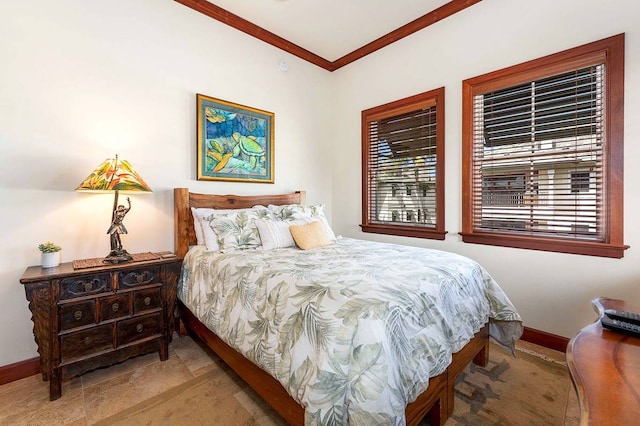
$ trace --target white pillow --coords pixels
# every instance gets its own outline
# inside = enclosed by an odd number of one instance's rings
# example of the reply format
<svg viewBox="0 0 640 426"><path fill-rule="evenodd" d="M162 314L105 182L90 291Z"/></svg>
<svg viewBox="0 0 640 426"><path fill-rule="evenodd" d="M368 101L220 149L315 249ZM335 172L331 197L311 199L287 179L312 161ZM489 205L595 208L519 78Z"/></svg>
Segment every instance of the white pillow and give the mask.
<svg viewBox="0 0 640 426"><path fill-rule="evenodd" d="M192 207L191 210L193 218L194 226L194 230L196 235L197 245L202 245L204 244L203 233L202 227L200 222L201 222L197 214L196 209Z"/></svg>
<svg viewBox="0 0 640 426"><path fill-rule="evenodd" d="M290 230L290 225L302 225L308 223L307 219L295 220L289 220L285 221L281 220L261 219L256 219L255 224L258 230L262 245L262 249L267 250L290 247L295 247L295 243Z"/></svg>
<svg viewBox="0 0 640 426"><path fill-rule="evenodd" d="M336 237L329 224L324 212L324 205L322 204L308 206L299 204L291 204L287 205L269 205L268 208L275 214L277 218L284 220L299 219L305 219L309 222L311 219L315 219L321 222L330 241L334 242L336 241Z"/></svg>
<svg viewBox="0 0 640 426"><path fill-rule="evenodd" d="M198 245L205 245L209 251L219 251L219 246L217 238L214 231L209 225L207 218L217 211L215 209L207 208L191 208L194 219L194 228Z"/></svg>

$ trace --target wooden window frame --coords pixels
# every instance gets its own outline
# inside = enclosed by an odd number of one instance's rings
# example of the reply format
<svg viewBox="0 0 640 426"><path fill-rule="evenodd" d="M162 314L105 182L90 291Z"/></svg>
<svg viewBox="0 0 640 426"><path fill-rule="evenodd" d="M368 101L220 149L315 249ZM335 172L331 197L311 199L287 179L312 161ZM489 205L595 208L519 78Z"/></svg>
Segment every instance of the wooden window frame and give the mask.
<svg viewBox="0 0 640 426"><path fill-rule="evenodd" d="M623 243L623 172L624 152L624 37L624 33L598 41L469 79L462 82L463 122L462 127L463 151L462 230L460 234L464 242L527 249L616 258L622 258L628 246ZM513 233L485 232L474 229L473 184L474 114L473 101L475 96L521 83L561 73L569 69L578 68L604 62L606 68L605 85L605 122L604 137L607 142L604 148L606 181L604 192L606 198L603 204L605 233L604 241L599 241L518 235Z"/></svg>
<svg viewBox="0 0 640 426"><path fill-rule="evenodd" d="M444 196L444 157L445 89L443 87L382 105L362 111L362 221L361 228L362 232L429 239L444 240L447 233L444 228L445 215ZM421 226L413 226L406 223L371 223L369 212L370 201L369 160L370 145L369 134L369 124L375 120L416 110L435 103L436 107L436 158L435 175L436 189L435 200L436 210L434 227L428 228Z"/></svg>

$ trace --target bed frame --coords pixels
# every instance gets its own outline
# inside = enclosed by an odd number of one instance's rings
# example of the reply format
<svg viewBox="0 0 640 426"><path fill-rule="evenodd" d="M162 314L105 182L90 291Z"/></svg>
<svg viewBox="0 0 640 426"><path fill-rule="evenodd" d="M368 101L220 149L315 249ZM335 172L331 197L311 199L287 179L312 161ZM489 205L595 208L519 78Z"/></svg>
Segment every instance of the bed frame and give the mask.
<svg viewBox="0 0 640 426"><path fill-rule="evenodd" d="M229 346L205 326L178 300L178 313L182 334L189 332L199 338L211 349L291 425L304 425L304 408L291 397L277 380ZM406 407L406 422L410 426L419 424L426 415L431 425L442 425L453 412L455 379L471 361L481 366L486 366L489 353L488 325L485 325L463 349L453 355L453 361L444 373L430 379L428 389ZM191 207L228 209L233 208L244 208L261 205L305 204L307 194L303 191L287 194L251 196L223 195L214 195L191 193L185 188L174 188L175 253L182 258L190 246L196 243Z"/></svg>

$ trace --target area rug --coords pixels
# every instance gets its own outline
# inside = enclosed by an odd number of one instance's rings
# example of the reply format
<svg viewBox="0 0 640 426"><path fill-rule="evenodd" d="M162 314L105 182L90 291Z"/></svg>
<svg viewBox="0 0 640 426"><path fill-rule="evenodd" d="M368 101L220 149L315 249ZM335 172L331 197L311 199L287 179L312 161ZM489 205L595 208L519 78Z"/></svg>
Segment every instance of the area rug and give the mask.
<svg viewBox="0 0 640 426"><path fill-rule="evenodd" d="M573 392L566 364L517 350L515 358L492 345L488 366L483 368L471 364L460 376L456 384L454 414L446 421L446 426L468 425L478 426L491 425L563 425L578 424L577 417L567 413L567 406L578 402L571 401ZM142 402L101 421L98 425L258 425L282 425L287 424L231 371L224 366L204 374L148 400Z"/></svg>
<svg viewBox="0 0 640 426"><path fill-rule="evenodd" d="M577 398L565 363L552 360L534 352L529 353L517 350L515 358L503 351L492 346L488 365L484 368L470 364L456 380L454 413L445 426L464 425L482 426L489 425L576 425L580 422Z"/></svg>

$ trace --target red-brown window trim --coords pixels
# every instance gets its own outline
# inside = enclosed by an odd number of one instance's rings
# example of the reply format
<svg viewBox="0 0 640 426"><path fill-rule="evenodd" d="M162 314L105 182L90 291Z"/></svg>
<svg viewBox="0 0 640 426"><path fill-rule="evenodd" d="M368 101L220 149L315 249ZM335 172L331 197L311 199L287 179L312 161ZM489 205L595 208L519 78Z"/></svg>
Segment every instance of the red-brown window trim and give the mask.
<svg viewBox="0 0 640 426"><path fill-rule="evenodd" d="M363 232L420 238L444 240L447 232L444 228L445 215L444 196L444 158L445 88L441 87L433 90L412 96L362 111L362 221L361 228ZM369 219L369 163L369 124L375 116L396 114L417 109L428 103L436 104L436 124L437 128L436 135L436 222L434 228L425 228L416 226L372 223Z"/></svg>
<svg viewBox="0 0 640 426"><path fill-rule="evenodd" d="M623 174L624 88L624 33L605 39L486 74L463 81L463 126L462 130L463 148L462 232L460 234L464 242L567 253L616 258L622 258L628 246L623 243ZM527 81L561 72L569 67L577 68L584 65L592 64L598 61L606 63L606 99L605 136L608 142L606 153L606 167L608 171L606 193L609 197L604 204L607 230L604 242L593 242L524 236L510 234L479 232L473 229L472 177L473 165L473 99L475 95Z"/></svg>

